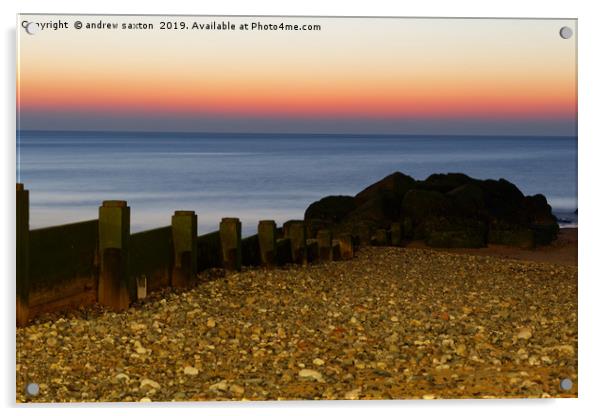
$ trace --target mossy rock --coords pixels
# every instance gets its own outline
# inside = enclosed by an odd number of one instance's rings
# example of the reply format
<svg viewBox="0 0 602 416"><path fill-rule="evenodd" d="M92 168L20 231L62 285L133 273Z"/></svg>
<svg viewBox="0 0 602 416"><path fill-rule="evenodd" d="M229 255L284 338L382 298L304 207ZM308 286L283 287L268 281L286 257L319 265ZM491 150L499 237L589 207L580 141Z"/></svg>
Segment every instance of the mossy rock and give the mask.
<svg viewBox="0 0 602 416"><path fill-rule="evenodd" d="M453 248L477 248L486 246L486 242L487 228L484 222L472 219L456 218L430 218L425 225L425 243L430 247Z"/></svg>
<svg viewBox="0 0 602 416"><path fill-rule="evenodd" d="M527 249L534 249L536 242L534 229L526 227L522 227L510 224L491 224L488 233L488 243L512 246Z"/></svg>

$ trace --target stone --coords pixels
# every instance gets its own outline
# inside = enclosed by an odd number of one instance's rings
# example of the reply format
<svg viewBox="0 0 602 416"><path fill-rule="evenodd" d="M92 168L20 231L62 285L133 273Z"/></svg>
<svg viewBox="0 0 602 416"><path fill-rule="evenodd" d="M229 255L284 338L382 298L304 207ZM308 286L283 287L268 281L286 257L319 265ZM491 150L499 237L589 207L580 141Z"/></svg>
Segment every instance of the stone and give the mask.
<svg viewBox="0 0 602 416"><path fill-rule="evenodd" d="M190 376L195 376L199 374L199 370L197 368L189 366L186 366L184 369L184 374Z"/></svg>
<svg viewBox="0 0 602 416"><path fill-rule="evenodd" d="M211 318L208 318L207 323L206 321L206 326L209 328L214 328L216 326L216 322L215 319Z"/></svg>
<svg viewBox="0 0 602 416"><path fill-rule="evenodd" d="M321 359L320 358L316 358L312 361L314 365L320 366L324 365L325 362Z"/></svg>
<svg viewBox="0 0 602 416"><path fill-rule="evenodd" d="M215 383L209 386L209 389L215 391L227 391L228 389L228 385L226 381L222 380L222 381Z"/></svg>
<svg viewBox="0 0 602 416"><path fill-rule="evenodd" d="M315 370L307 369L303 369L298 372L299 377L306 379L311 379L320 382L325 382L321 373Z"/></svg>
<svg viewBox="0 0 602 416"><path fill-rule="evenodd" d="M516 335L518 339L523 339L527 340L531 338L532 336L532 332L530 328L524 327L519 329Z"/></svg>
<svg viewBox="0 0 602 416"><path fill-rule="evenodd" d="M243 395L245 391L244 387L240 386L236 384L232 384L231 386L230 384L229 390L233 393L240 396L241 395Z"/></svg>
<svg viewBox="0 0 602 416"><path fill-rule="evenodd" d="M350 400L357 400L359 399L359 395L361 392L361 388L357 388L346 392L344 396L345 399Z"/></svg>
<svg viewBox="0 0 602 416"><path fill-rule="evenodd" d="M148 389L148 390L152 389L159 390L161 387L161 385L155 381L151 379L142 379L140 383L140 389L143 390Z"/></svg>

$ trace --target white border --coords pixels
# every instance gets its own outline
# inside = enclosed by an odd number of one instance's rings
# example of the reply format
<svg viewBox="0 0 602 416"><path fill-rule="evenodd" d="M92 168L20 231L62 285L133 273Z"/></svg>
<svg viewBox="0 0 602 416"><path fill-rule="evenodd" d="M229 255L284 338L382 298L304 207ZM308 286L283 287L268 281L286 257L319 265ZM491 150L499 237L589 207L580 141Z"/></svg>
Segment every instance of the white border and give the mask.
<svg viewBox="0 0 602 416"><path fill-rule="evenodd" d="M602 137L600 126L602 68L600 62L600 47L602 20L596 2L511 0L501 1L450 0L403 2L388 2L376 0L329 2L323 0L279 1L275 0L199 1L165 0L161 2L112 0L92 1L64 0L30 0L10 3L6 1L0 2L3 39L0 61L4 94L1 101L2 155L2 230L0 262L3 266L2 281L2 339L0 343L2 368L2 403L11 415L14 411L14 320L14 266L15 100L15 31L16 13L100 13L163 14L304 15L482 17L523 17L578 18L579 22L579 266L579 399L551 400L490 400L470 401L332 402L244 403L205 403L159 407L111 406L111 412L122 411L148 415L176 411L186 413L222 414L243 413L259 415L270 414L326 414L339 411L352 415L375 411L381 414L397 414L417 411L421 414L471 414L506 415L510 413L589 414L602 407L599 402L602 343L600 318L601 274L597 260L601 234L600 221L602 209L599 162ZM78 407L29 407L19 413L106 414L107 406L100 408Z"/></svg>

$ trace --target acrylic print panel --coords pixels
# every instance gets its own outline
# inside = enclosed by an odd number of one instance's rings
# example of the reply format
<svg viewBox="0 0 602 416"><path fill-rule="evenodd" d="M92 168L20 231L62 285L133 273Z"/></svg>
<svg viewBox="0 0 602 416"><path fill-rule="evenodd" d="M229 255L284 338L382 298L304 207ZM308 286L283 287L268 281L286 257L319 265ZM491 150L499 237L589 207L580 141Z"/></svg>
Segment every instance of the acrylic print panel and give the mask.
<svg viewBox="0 0 602 416"><path fill-rule="evenodd" d="M276 400L333 399L555 398L577 396L577 239L576 20L500 19L63 15L20 15L18 19L17 254L16 401L24 402Z"/></svg>

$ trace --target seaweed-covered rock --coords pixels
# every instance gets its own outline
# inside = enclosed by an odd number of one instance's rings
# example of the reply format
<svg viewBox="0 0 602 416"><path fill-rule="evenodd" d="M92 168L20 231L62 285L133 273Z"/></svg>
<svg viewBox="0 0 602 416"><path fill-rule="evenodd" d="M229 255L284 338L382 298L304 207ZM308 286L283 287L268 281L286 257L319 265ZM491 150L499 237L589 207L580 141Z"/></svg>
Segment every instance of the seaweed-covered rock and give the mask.
<svg viewBox="0 0 602 416"><path fill-rule="evenodd" d="M488 242L491 244L498 244L512 246L527 249L531 249L535 247L535 233L531 228L518 224L511 223L501 220L494 220L489 224L488 237Z"/></svg>
<svg viewBox="0 0 602 416"><path fill-rule="evenodd" d="M477 248L486 246L487 242L487 226L483 221L467 218L458 218L435 217L428 219L425 225L425 242L428 246L435 247L464 248Z"/></svg>

